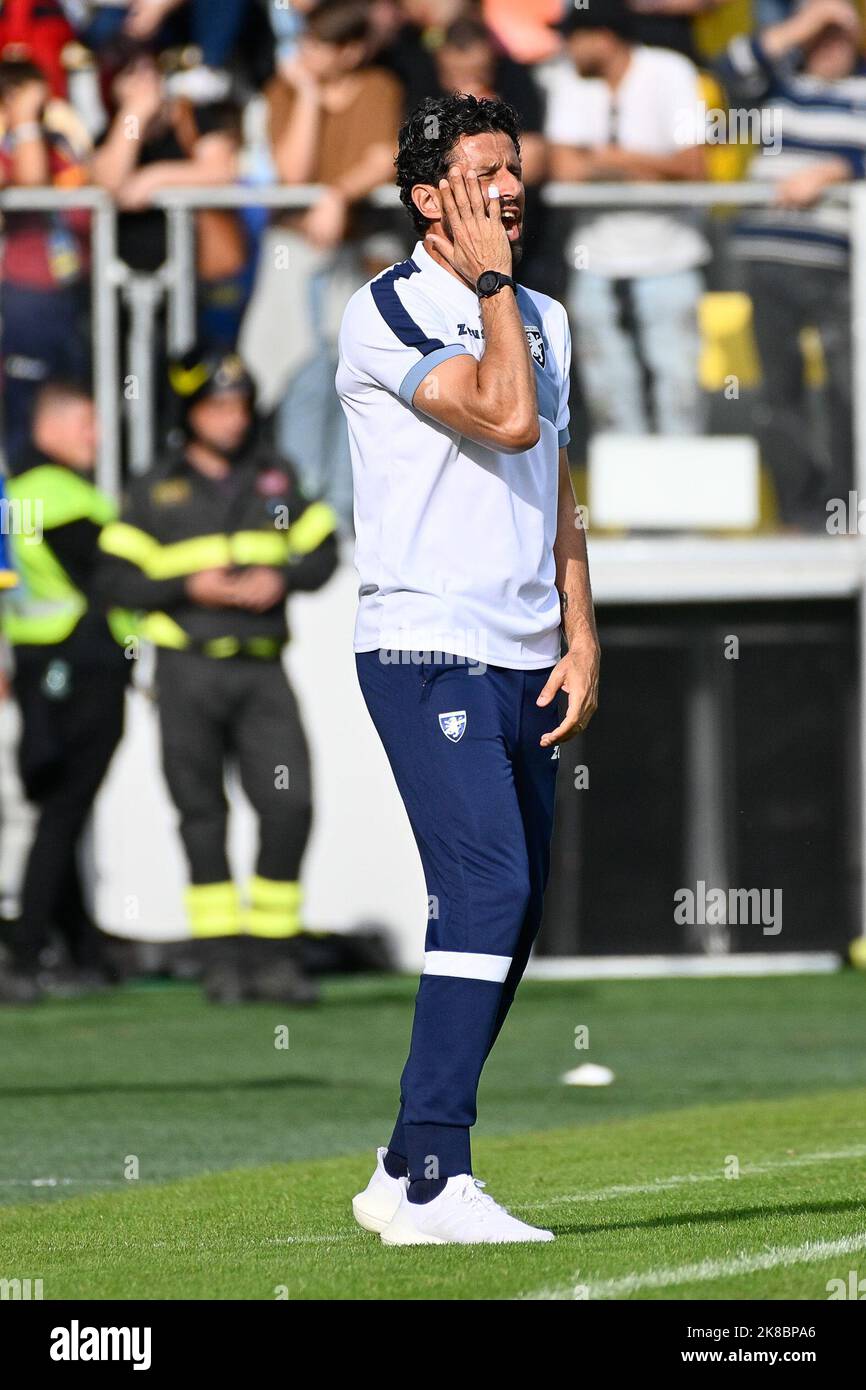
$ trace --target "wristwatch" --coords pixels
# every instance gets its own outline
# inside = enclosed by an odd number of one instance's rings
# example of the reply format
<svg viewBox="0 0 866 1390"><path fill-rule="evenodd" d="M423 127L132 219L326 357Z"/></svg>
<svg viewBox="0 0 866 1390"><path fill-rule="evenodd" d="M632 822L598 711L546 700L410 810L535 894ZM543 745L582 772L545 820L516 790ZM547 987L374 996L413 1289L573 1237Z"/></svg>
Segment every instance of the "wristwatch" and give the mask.
<svg viewBox="0 0 866 1390"><path fill-rule="evenodd" d="M508 286L516 293L517 287L515 281L510 277L502 273L494 271L484 271L478 278L476 284L476 292L479 299L487 298L498 293L503 287Z"/></svg>

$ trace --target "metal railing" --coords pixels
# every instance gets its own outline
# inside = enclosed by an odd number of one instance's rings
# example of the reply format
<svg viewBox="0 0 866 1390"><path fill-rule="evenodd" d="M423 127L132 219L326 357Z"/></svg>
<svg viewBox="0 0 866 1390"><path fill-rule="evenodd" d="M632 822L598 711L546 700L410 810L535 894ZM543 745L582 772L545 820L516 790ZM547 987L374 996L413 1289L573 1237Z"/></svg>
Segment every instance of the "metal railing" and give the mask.
<svg viewBox="0 0 866 1390"><path fill-rule="evenodd" d="M154 383L152 379L152 353L147 347L162 300L166 301L169 350L182 351L194 340L196 316L195 212L209 209L304 210L324 191L320 185L235 185L215 187L166 189L155 195L154 204L165 212L167 228L167 258L157 273L148 276L132 273L117 255L117 208L108 194L100 189L8 188L0 191L0 212L87 209L92 213L91 271L94 383L102 430L99 470L100 484L115 495L120 485L121 443L119 301L123 294L129 309L132 360L128 369L135 380L136 408L130 411L132 464L135 469L146 467L152 456ZM624 208L697 208L770 205L777 191L770 183L603 183L581 184L550 182L540 192L545 205L561 209ZM866 498L866 194L866 185L839 185L826 200L849 205L852 248L852 343L854 390L854 475L856 492ZM368 200L379 209L399 208L397 188L383 185Z"/></svg>
<svg viewBox="0 0 866 1390"><path fill-rule="evenodd" d="M101 428L99 475L102 486L112 495L117 495L120 487L120 434L119 379L120 357L119 319L116 278L119 264L117 254L117 214L114 202L104 190L92 187L65 190L50 188L30 188L14 187L0 190L0 212L44 212L88 210L92 218L91 249L91 299L94 393L98 409Z"/></svg>

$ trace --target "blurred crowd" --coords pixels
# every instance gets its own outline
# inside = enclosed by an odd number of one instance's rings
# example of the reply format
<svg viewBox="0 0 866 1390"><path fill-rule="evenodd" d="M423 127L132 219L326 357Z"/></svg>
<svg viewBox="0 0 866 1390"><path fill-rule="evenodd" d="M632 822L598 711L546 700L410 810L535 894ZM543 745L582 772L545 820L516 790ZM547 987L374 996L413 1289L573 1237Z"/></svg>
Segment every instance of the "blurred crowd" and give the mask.
<svg viewBox="0 0 866 1390"><path fill-rule="evenodd" d="M197 340L217 348L241 347L282 450L292 457L308 494L325 497L351 529L351 482L344 428L333 390L336 329L345 300L363 280L404 255L412 244L400 215L367 201L371 191L392 181L395 140L403 113L428 96L454 90L506 99L520 116L524 174L529 193L525 281L566 299L575 332L576 451L598 430L637 434L755 433L775 486L777 519L792 530L821 528L826 497L843 495L850 478L851 410L847 211L823 195L861 176L866 136L866 85L859 14L849 0L528 0L5 0L0 5L0 180L5 187L106 188L120 208L119 255L134 276L154 277L167 253L165 217L153 201L162 190L244 184L320 185L321 193L298 212L216 209L196 213ZM90 371L89 216L80 210L5 214L2 268L3 437L10 472L26 447L34 391L45 378ZM676 182L756 176L777 185L773 205L741 213L611 206L582 213L540 202L543 182ZM155 380L164 379L165 315L157 312L153 338Z"/></svg>

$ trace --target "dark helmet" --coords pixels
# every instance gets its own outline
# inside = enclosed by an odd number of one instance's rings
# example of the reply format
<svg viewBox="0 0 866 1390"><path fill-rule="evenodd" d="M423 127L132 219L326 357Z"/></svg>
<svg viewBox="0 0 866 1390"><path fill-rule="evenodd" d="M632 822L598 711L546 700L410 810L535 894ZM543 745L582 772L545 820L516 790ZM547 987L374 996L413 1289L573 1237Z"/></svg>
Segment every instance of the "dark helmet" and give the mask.
<svg viewBox="0 0 866 1390"><path fill-rule="evenodd" d="M185 419L190 407L209 396L231 392L243 394L248 400L252 412L256 408L256 385L238 353L206 348L194 348L170 363L168 376L171 393L180 409L181 418Z"/></svg>

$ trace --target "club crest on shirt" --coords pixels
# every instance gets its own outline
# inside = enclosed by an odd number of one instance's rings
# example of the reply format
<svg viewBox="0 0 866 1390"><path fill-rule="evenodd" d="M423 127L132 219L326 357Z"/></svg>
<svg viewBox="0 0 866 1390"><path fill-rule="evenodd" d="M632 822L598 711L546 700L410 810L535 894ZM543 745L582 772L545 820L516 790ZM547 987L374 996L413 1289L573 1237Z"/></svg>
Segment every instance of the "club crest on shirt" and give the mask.
<svg viewBox="0 0 866 1390"><path fill-rule="evenodd" d="M465 731L467 723L466 710L442 713L438 716L440 728L447 739L455 743L461 739Z"/></svg>
<svg viewBox="0 0 866 1390"><path fill-rule="evenodd" d="M534 326L524 325L527 341L532 358L542 369L545 367L546 357L544 342L542 334L540 330Z"/></svg>

